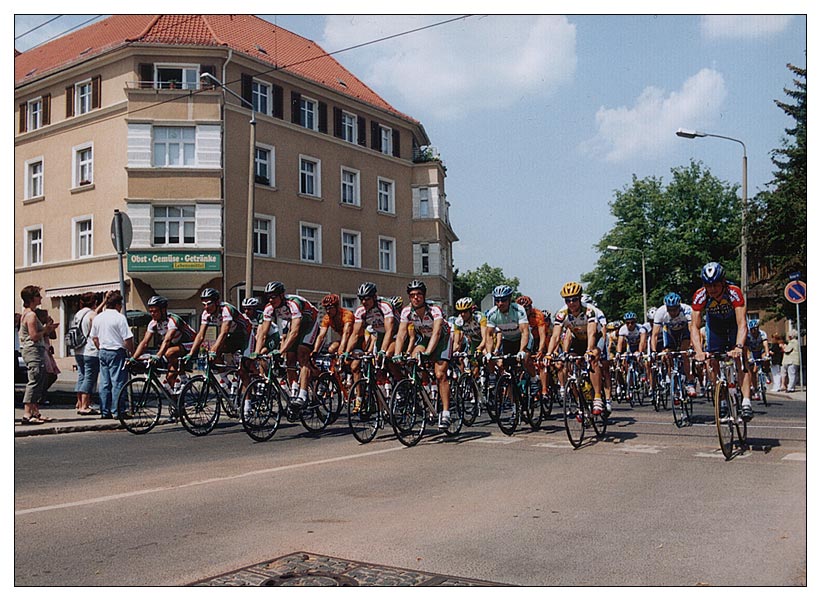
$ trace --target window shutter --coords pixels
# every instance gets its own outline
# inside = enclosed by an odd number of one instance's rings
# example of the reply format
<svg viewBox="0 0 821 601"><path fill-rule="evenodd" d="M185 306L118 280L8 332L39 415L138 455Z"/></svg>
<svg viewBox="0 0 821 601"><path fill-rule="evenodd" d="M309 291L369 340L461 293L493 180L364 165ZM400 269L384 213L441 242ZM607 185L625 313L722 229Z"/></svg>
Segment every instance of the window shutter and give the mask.
<svg viewBox="0 0 821 601"><path fill-rule="evenodd" d="M381 149L380 130L379 122L373 121L371 123L371 148L378 151Z"/></svg>
<svg viewBox="0 0 821 601"><path fill-rule="evenodd" d="M138 67L140 83L140 88L154 88L154 83L153 64L149 63L141 63Z"/></svg>
<svg viewBox="0 0 821 601"><path fill-rule="evenodd" d="M19 133L23 133L27 131L27 103L21 103L19 107Z"/></svg>
<svg viewBox="0 0 821 601"><path fill-rule="evenodd" d="M301 124L300 116L300 112L301 94L297 92L291 92L291 122L295 124Z"/></svg>
<svg viewBox="0 0 821 601"><path fill-rule="evenodd" d="M362 146L367 146L366 135L366 119L361 116L357 117L358 124L357 131L358 138L357 143Z"/></svg>
<svg viewBox="0 0 821 601"><path fill-rule="evenodd" d="M42 115L43 113L43 125L50 125L51 98L51 94L44 94L42 98L43 106Z"/></svg>
<svg viewBox="0 0 821 601"><path fill-rule="evenodd" d="M92 108L96 109L101 107L101 76L95 76L92 80Z"/></svg>
<svg viewBox="0 0 821 601"><path fill-rule="evenodd" d="M421 245L414 243L413 246L413 269L414 275L422 275L422 266L421 249Z"/></svg>
<svg viewBox="0 0 821 601"><path fill-rule="evenodd" d="M396 129L392 129L392 151L394 157L400 157L400 132Z"/></svg>
<svg viewBox="0 0 821 601"><path fill-rule="evenodd" d="M75 89L74 85L66 86L66 118L74 116L74 97Z"/></svg>
<svg viewBox="0 0 821 601"><path fill-rule="evenodd" d="M318 128L321 133L328 133L328 119L327 110L328 108L327 103L319 101L318 106L319 115L318 122Z"/></svg>
<svg viewBox="0 0 821 601"><path fill-rule="evenodd" d="M333 126L334 128L333 133L334 137L342 138L342 110L337 107L333 107Z"/></svg>
<svg viewBox="0 0 821 601"><path fill-rule="evenodd" d="M283 105L283 89L281 86L274 84L272 87L273 111L273 116L282 120L284 116Z"/></svg>
<svg viewBox="0 0 821 601"><path fill-rule="evenodd" d="M248 74L242 73L241 76L241 96L247 103L252 103L252 76Z"/></svg>
<svg viewBox="0 0 821 601"><path fill-rule="evenodd" d="M432 275L442 275L441 266L441 260L440 243L429 243L429 273Z"/></svg>

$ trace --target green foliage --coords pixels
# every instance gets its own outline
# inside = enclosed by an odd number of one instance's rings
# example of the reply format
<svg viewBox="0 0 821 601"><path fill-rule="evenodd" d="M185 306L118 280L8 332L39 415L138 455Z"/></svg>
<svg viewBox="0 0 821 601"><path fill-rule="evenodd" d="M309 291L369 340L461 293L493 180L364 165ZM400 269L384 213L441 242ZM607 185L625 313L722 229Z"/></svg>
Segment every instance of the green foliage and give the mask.
<svg viewBox="0 0 821 601"><path fill-rule="evenodd" d="M453 293L454 301L466 296L471 296L478 306L484 297L492 291L494 287L503 284L511 286L514 290L514 296L518 294L519 279L517 277L509 278L505 276L502 269L498 267L492 267L485 263L479 267L461 274L456 270L454 274Z"/></svg>
<svg viewBox="0 0 821 601"><path fill-rule="evenodd" d="M741 203L736 193L738 186L717 180L700 162L691 162L689 166L672 169L672 181L665 187L660 178L650 177L639 179L634 175L631 184L616 192L610 206L617 223L596 246L601 254L593 271L583 275L586 290L609 318L616 319L628 310L643 314L642 276L642 250L645 255L648 302L648 307L661 306L664 295L671 291L677 292L686 300L700 285L700 269L706 263L713 260L721 262L731 280L739 281L739 259L738 245L740 241ZM624 250L608 251L607 246L618 246Z"/></svg>
<svg viewBox="0 0 821 601"><path fill-rule="evenodd" d="M751 277L750 292L765 296L768 301L767 311L774 313L776 317L794 317L795 307L784 298L782 292L791 272L800 272L806 279L807 271L807 175L806 149L807 129L806 94L806 70L788 64L787 68L797 77L793 81L795 89L783 89L793 104L776 100L775 104L796 122L794 127L785 129L786 136L782 140L783 147L772 151L771 156L776 169L773 180L768 184L769 189L758 194L751 204L750 211L749 262L751 270L757 277Z"/></svg>

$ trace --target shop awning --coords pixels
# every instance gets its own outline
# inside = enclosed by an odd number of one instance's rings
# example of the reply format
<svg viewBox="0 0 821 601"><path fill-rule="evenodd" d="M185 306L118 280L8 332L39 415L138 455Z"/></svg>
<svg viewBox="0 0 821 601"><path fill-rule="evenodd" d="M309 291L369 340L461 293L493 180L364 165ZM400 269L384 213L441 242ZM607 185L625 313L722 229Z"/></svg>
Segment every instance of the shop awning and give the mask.
<svg viewBox="0 0 821 601"><path fill-rule="evenodd" d="M112 282L108 282L85 284L70 287L52 288L46 288L44 291L46 297L57 298L61 297L78 296L87 292L105 292L109 290L119 290L120 284L118 280ZM130 282L126 280L124 288L129 289Z"/></svg>

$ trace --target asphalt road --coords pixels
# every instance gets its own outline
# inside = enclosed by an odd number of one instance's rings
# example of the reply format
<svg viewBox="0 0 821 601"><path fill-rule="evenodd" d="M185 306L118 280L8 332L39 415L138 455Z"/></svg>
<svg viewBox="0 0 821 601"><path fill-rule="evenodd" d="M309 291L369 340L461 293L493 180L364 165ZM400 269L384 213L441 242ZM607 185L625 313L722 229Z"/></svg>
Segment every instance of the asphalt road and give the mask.
<svg viewBox="0 0 821 601"><path fill-rule="evenodd" d="M297 551L515 585L797 585L806 584L806 402L778 398L766 408L759 404L749 431L750 449L728 462L720 455L708 405L698 403L693 427L675 429L671 413L617 405L606 439L572 450L559 419L549 419L537 433L522 428L508 438L484 418L452 440L430 432L416 448L405 449L385 430L369 445L358 445L341 421L316 438L297 425L285 425L268 443L255 443L230 419L205 438L194 438L176 425L163 426L143 437L117 431L15 438L15 585L185 585Z"/></svg>

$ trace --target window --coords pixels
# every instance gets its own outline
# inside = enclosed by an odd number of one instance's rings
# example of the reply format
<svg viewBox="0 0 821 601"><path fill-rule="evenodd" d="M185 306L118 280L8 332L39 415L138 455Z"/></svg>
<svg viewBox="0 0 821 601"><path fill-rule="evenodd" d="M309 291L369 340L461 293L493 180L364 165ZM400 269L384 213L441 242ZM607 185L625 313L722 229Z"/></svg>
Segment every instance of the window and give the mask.
<svg viewBox="0 0 821 601"><path fill-rule="evenodd" d="M274 169L274 150L272 147L260 146L258 145L255 150L255 179L256 183L271 186L275 186Z"/></svg>
<svg viewBox="0 0 821 601"><path fill-rule="evenodd" d="M360 202L359 172L343 167L341 170L341 202L346 205L359 206Z"/></svg>
<svg viewBox="0 0 821 601"><path fill-rule="evenodd" d="M25 229L25 250L24 263L29 266L43 264L43 247L42 226L33 226Z"/></svg>
<svg viewBox="0 0 821 601"><path fill-rule="evenodd" d="M395 213L394 181L378 178L378 212L391 213L391 214Z"/></svg>
<svg viewBox="0 0 821 601"><path fill-rule="evenodd" d="M156 89L175 89L196 90L199 86L199 65L168 65L156 64L154 80Z"/></svg>
<svg viewBox="0 0 821 601"><path fill-rule="evenodd" d="M92 109L92 84L90 80L75 85L75 114L79 115L87 113Z"/></svg>
<svg viewBox="0 0 821 601"><path fill-rule="evenodd" d="M395 239L383 237L379 236L379 267L380 271L389 272L396 272L395 253Z"/></svg>
<svg viewBox="0 0 821 601"><path fill-rule="evenodd" d="M158 167L195 166L196 127L153 127L153 166Z"/></svg>
<svg viewBox="0 0 821 601"><path fill-rule="evenodd" d="M429 192L428 188L419 188L419 216L422 218L426 218L430 216L430 211Z"/></svg>
<svg viewBox="0 0 821 601"><path fill-rule="evenodd" d="M392 129L386 127L380 126L380 151L384 154L389 155L393 155L392 133Z"/></svg>
<svg viewBox="0 0 821 601"><path fill-rule="evenodd" d="M26 171L25 182L24 199L30 199L44 196L44 167L42 158L37 158L26 162Z"/></svg>
<svg viewBox="0 0 821 601"><path fill-rule="evenodd" d="M355 296L341 295L341 307L354 311L360 304L359 298Z"/></svg>
<svg viewBox="0 0 821 601"><path fill-rule="evenodd" d="M153 227L153 244L159 246L190 244L195 244L195 206L169 207L156 206L153 210L154 214Z"/></svg>
<svg viewBox="0 0 821 601"><path fill-rule="evenodd" d="M28 130L33 130L41 128L43 125L43 98L38 98L28 102L27 115L28 113L28 121L27 126Z"/></svg>
<svg viewBox="0 0 821 601"><path fill-rule="evenodd" d="M300 222L300 259L306 262L321 263L321 226L316 224L304 223Z"/></svg>
<svg viewBox="0 0 821 601"><path fill-rule="evenodd" d="M73 148L73 187L85 186L93 183L93 145L83 145Z"/></svg>
<svg viewBox="0 0 821 601"><path fill-rule="evenodd" d="M251 99L254 111L267 115L269 115L270 99L270 86L264 83L257 81L252 81L251 88Z"/></svg>
<svg viewBox="0 0 821 601"><path fill-rule="evenodd" d="M347 267L360 268L360 241L361 237L359 232L350 231L346 230L342 230L342 266Z"/></svg>
<svg viewBox="0 0 821 601"><path fill-rule="evenodd" d="M254 221L254 243L253 251L255 255L269 257L275 256L274 242L275 226L275 218L271 216L256 215Z"/></svg>
<svg viewBox="0 0 821 601"><path fill-rule="evenodd" d="M357 124L357 116L352 114L343 112L342 115L342 138L346 141L350 143L356 144L358 139Z"/></svg>
<svg viewBox="0 0 821 601"><path fill-rule="evenodd" d="M421 244L420 247L421 269L421 274L430 274L430 248L428 244Z"/></svg>
<svg viewBox="0 0 821 601"><path fill-rule="evenodd" d="M316 101L302 97L300 99L300 124L304 127L309 129L316 130L318 125L317 114L317 105Z"/></svg>
<svg viewBox="0 0 821 601"><path fill-rule="evenodd" d="M304 157L300 156L300 193L305 195L319 197L321 193L320 179L321 175L321 164L319 160L308 157Z"/></svg>
<svg viewBox="0 0 821 601"><path fill-rule="evenodd" d="M93 256L93 226L91 217L81 217L73 219L73 224L74 228L73 235L74 244L73 255L75 259Z"/></svg>

